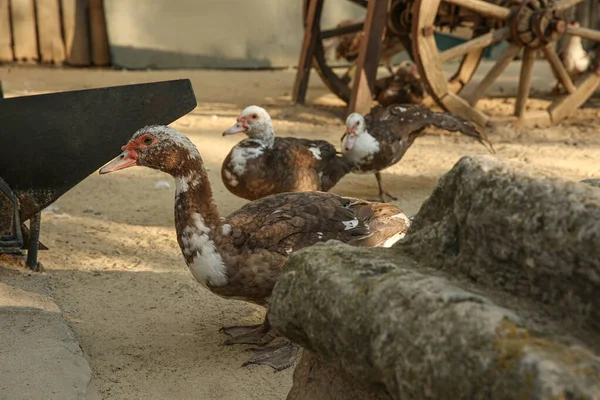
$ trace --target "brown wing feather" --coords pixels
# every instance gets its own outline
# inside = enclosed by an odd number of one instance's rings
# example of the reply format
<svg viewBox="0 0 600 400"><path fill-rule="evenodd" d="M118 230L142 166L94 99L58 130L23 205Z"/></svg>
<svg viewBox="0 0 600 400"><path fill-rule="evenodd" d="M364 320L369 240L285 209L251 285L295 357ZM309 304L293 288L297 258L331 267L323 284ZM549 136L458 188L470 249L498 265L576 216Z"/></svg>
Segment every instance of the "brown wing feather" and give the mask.
<svg viewBox="0 0 600 400"><path fill-rule="evenodd" d="M211 288L214 292L225 297L233 297L263 305L268 304L268 298L289 254L304 247L333 239L359 246L382 246L390 238L403 235L407 228L406 218L396 206L391 204L372 203L361 200L341 197L330 193L311 192L309 193L284 193L271 196L249 203L225 219L224 223L231 226L231 234L222 238L218 245L225 262L234 268L229 268L229 283L225 286ZM398 218L398 214L402 214L403 218Z"/></svg>
<svg viewBox="0 0 600 400"><path fill-rule="evenodd" d="M370 134L389 143L399 140L403 140L403 147L408 148L414 141L427 127L432 126L449 131L461 133L476 140L487 148L490 152L496 153L484 132L480 131L473 124L458 116L449 113L441 112L434 112L422 105L414 105L404 104L385 107L377 106L371 110L370 116L365 118Z"/></svg>

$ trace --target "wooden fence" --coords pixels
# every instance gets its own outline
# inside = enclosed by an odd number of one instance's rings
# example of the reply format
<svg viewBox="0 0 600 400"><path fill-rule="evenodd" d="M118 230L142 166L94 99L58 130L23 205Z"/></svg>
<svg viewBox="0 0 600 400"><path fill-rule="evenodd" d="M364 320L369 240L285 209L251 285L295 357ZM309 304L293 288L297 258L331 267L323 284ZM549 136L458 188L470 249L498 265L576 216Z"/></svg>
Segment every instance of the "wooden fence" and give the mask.
<svg viewBox="0 0 600 400"><path fill-rule="evenodd" d="M103 5L103 0L0 0L0 63L25 62L33 63L62 64L77 66L103 66L110 65L110 56Z"/></svg>

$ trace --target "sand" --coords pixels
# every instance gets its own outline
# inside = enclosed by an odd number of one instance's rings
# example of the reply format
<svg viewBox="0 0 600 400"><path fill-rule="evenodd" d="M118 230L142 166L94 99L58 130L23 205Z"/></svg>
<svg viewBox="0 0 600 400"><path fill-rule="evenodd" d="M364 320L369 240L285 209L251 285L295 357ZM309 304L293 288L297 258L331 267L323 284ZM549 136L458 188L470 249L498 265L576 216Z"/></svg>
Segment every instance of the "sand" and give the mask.
<svg viewBox="0 0 600 400"><path fill-rule="evenodd" d="M261 308L238 301L221 299L201 287L187 270L176 241L173 222L174 184L169 176L149 169L135 168L104 176L93 174L62 197L42 215L42 241L52 250L41 253L40 258L49 277L53 294L79 341L92 370L92 378L88 391L89 399L284 399L291 385L292 369L277 373L267 366L239 366L251 355L246 350L249 346L221 346L225 336L217 331L222 325L258 323L265 313ZM125 72L119 71L24 68L0 68L0 77L8 96L187 77L192 79L199 103L198 108L172 125L189 136L198 147L208 168L216 202L224 216L246 203L225 190L220 178L221 161L241 136L222 137L221 132L233 124L240 109L249 104L263 105L271 111L277 135L329 140L337 145L343 130L340 102L330 96L315 75L310 82L308 107L289 105L294 71L221 72L215 71ZM600 177L600 158L599 109L587 108L580 111L559 126L536 129L498 128L489 135L500 158L533 164L569 179ZM429 135L419 138L400 163L385 171L383 178L387 190L399 196L398 204L409 214L416 213L441 176L463 155L487 153L482 146L469 139L432 130ZM332 191L338 194L365 198L374 197L378 189L373 175L351 175L344 178ZM509 113L513 99L485 99L482 106L497 115ZM536 100L533 108L545 103Z"/></svg>

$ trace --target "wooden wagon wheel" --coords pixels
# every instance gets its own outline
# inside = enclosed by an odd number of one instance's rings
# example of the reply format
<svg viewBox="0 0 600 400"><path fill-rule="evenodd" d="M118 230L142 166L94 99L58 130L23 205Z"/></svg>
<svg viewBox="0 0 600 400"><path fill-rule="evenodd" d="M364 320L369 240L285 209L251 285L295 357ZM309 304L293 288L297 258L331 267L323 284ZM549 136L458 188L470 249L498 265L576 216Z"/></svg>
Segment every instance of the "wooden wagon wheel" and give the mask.
<svg viewBox="0 0 600 400"><path fill-rule="evenodd" d="M331 92L346 103L350 102L352 88L351 85L351 78L346 74L338 74L327 62L323 41L329 39L352 33L361 32L364 28L364 23L359 23L343 27L323 30L320 23L321 20L322 0L315 11L316 15L308 15L309 11L308 7L310 2L303 0L303 19L306 30L308 18L313 18L318 22L314 28L313 34L318 36L314 50L314 57L313 66L317 71L322 80ZM412 44L408 35L399 36L410 57ZM346 0L367 9L368 0Z"/></svg>
<svg viewBox="0 0 600 400"><path fill-rule="evenodd" d="M420 73L435 101L445 109L483 125L493 122L488 115L476 108L477 101L485 95L495 81L522 50L523 55L513 119L523 122L532 121L539 124L557 123L582 105L594 92L600 83L599 52L589 71L573 82L554 49L555 43L563 34L579 36L600 43L600 31L569 25L565 13L584 0L499 0L495 2L479 0L414 0L412 12L412 35L413 53ZM554 100L546 110L526 112L525 108L530 92L533 67L538 49L542 51L555 76L568 93ZM448 15L450 9L450 15L457 15L473 19L479 18L483 25L492 28L487 32L464 43L441 52L437 48L434 35L440 24L440 16ZM482 80L471 80L484 48L506 39L510 44ZM442 67L443 63L456 59L465 55L458 73L452 79L448 79Z"/></svg>

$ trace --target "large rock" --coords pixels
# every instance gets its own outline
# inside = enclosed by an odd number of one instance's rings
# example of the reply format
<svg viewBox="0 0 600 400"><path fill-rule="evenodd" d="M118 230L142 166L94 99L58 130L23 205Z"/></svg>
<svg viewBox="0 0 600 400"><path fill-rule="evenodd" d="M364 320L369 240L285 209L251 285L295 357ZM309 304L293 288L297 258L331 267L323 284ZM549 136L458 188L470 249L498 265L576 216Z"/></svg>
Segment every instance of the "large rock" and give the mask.
<svg viewBox="0 0 600 400"><path fill-rule="evenodd" d="M292 255L273 292L269 313L272 324L287 337L320 356L325 363L341 370L361 385L384 385L393 399L546 399L563 396L581 399L591 399L600 394L600 358L584 348L563 344L549 332L528 330L530 324L513 311L500 306L482 296L467 290L431 270L419 268L414 261L402 255L400 249L365 249L331 242L297 252ZM301 382L295 380L293 392L301 392ZM358 399L362 397L340 397L340 399Z"/></svg>
<svg viewBox="0 0 600 400"><path fill-rule="evenodd" d="M580 181L583 183L585 183L593 186L600 187L600 178L596 179L587 179Z"/></svg>
<svg viewBox="0 0 600 400"><path fill-rule="evenodd" d="M292 254L272 294L269 315L272 324L284 335L308 349L294 374L294 386L288 398L294 400L335 398L331 393L339 393L339 399L380 398L382 388L393 399L552 399L559 398L600 399L600 331L600 190L589 185L549 177L539 172L517 169L489 157L465 157L444 177L419 212L405 240L392 249L357 248L330 241Z"/></svg>
<svg viewBox="0 0 600 400"><path fill-rule="evenodd" d="M391 398L383 386L378 386L362 382L358 382L338 368L323 362L319 356L305 349L295 369L293 378L294 384L286 399L291 400L337 400L346 399L369 400L390 400Z"/></svg>
<svg viewBox="0 0 600 400"><path fill-rule="evenodd" d="M437 187L415 217L406 242L401 244L415 259L426 264L472 280L482 287L502 289L522 298L535 300L547 305L546 310L560 317L569 318L573 324L583 324L589 331L600 331L600 191L596 188L580 183L547 176L539 172L521 167L517 168L488 156L462 158L451 171L441 178Z"/></svg>

